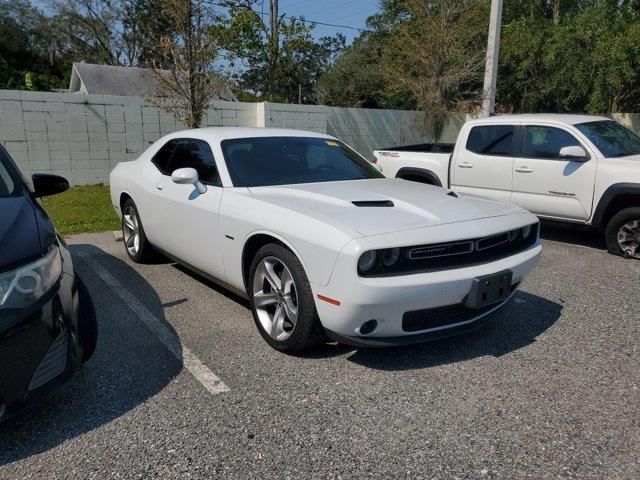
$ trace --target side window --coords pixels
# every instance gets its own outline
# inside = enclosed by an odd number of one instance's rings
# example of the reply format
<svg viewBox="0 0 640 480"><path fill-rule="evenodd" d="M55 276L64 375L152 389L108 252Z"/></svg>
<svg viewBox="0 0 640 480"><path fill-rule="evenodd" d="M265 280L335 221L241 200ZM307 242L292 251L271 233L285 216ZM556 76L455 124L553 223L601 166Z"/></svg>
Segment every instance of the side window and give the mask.
<svg viewBox="0 0 640 480"><path fill-rule="evenodd" d="M171 160L173 154L176 148L177 140L171 140L162 146L152 159L152 163L165 175L171 175L171 172L169 168L169 164Z"/></svg>
<svg viewBox="0 0 640 480"><path fill-rule="evenodd" d="M470 131L466 147L467 150L481 155L498 156L514 156L514 126L494 125L482 126L473 127Z"/></svg>
<svg viewBox="0 0 640 480"><path fill-rule="evenodd" d="M526 158L553 159L560 158L559 152L563 147L572 146L580 146L580 144L573 135L563 130L557 128L540 126L527 126L524 130L522 152L522 156Z"/></svg>
<svg viewBox="0 0 640 480"><path fill-rule="evenodd" d="M182 168L194 168L198 173L200 181L213 185L220 185L220 180L212 151L208 143L204 141L195 139L181 139L179 142L171 161L170 168L172 172L177 169Z"/></svg>

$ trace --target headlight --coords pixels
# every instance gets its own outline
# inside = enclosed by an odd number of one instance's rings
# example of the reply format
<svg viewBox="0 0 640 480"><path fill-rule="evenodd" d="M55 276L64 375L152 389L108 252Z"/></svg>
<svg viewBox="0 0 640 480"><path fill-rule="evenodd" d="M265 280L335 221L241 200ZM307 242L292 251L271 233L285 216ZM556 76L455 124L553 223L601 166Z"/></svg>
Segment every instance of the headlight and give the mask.
<svg viewBox="0 0 640 480"><path fill-rule="evenodd" d="M530 236L532 232L532 225L529 225L524 227L520 230L522 231L522 236L524 240L527 240Z"/></svg>
<svg viewBox="0 0 640 480"><path fill-rule="evenodd" d="M20 268L6 273L0 274L0 308L23 308L29 306L48 291L58 280L62 273L62 260L57 246L53 246L42 259Z"/></svg>
<svg viewBox="0 0 640 480"><path fill-rule="evenodd" d="M400 257L400 248L393 248L391 249L386 249L382 251L382 262L385 267L390 267L397 263Z"/></svg>
<svg viewBox="0 0 640 480"><path fill-rule="evenodd" d="M358 261L358 273L365 276L388 271L397 265L402 256L402 249L398 248L390 248L384 249L367 251L361 255Z"/></svg>
<svg viewBox="0 0 640 480"><path fill-rule="evenodd" d="M376 265L378 256L376 251L368 251L361 255L358 261L358 268L360 272L364 273L368 273L372 271Z"/></svg>

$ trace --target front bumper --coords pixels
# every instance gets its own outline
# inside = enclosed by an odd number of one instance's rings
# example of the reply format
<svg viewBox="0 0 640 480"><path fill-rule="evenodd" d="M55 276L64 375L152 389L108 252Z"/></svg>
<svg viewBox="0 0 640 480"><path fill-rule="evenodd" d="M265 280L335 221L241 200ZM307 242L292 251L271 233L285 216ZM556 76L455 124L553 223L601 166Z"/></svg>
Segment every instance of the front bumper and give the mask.
<svg viewBox="0 0 640 480"><path fill-rule="evenodd" d="M62 384L74 375L80 369L82 352L77 335L78 309L78 295L74 276L68 272L73 271L70 258L66 249L61 249L65 271L56 285L33 305L26 309L4 311L0 313L0 421L39 397Z"/></svg>
<svg viewBox="0 0 640 480"><path fill-rule="evenodd" d="M508 300L477 310L477 314L467 312L459 322L453 317L450 323L441 324L431 328L403 330L403 319L406 313L460 305L469 293L475 278L508 270L513 273L510 299L521 282L538 264L542 248L539 242L526 250L506 258L484 264L452 269L380 278L363 278L356 275L352 255L342 253L339 257L328 285L324 286L312 285L319 317L329 336L344 343L373 346L387 346L414 343L473 330L490 319L492 313L505 304ZM361 326L370 319L378 322L375 330L365 335L360 333ZM339 305L320 300L318 295L339 301Z"/></svg>

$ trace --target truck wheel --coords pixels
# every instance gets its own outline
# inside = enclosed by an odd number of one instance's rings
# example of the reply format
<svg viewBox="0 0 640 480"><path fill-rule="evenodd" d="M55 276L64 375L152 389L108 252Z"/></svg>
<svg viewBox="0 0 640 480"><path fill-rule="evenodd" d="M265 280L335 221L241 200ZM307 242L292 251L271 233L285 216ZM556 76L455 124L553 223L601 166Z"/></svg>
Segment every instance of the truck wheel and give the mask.
<svg viewBox="0 0 640 480"><path fill-rule="evenodd" d="M612 217L607 226L605 232L605 237L607 248L610 253L623 256L626 258L635 258L640 259L640 207L632 207L622 210Z"/></svg>

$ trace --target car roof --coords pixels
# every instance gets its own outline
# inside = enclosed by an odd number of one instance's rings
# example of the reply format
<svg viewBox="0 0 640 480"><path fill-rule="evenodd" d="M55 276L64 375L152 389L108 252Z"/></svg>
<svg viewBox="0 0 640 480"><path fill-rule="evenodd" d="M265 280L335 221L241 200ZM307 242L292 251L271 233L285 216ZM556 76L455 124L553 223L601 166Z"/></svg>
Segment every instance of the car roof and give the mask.
<svg viewBox="0 0 640 480"><path fill-rule="evenodd" d="M476 119L468 122L472 124L477 124L513 122L547 122L559 124L572 125L589 122L598 121L607 121L612 119L606 117L581 114L511 114L509 115L499 115L486 118Z"/></svg>
<svg viewBox="0 0 640 480"><path fill-rule="evenodd" d="M207 127L178 131L166 136L167 140L173 138L196 138L211 141L221 141L229 139L261 137L301 137L324 138L335 138L328 135L310 131L292 129L276 128L240 127Z"/></svg>

